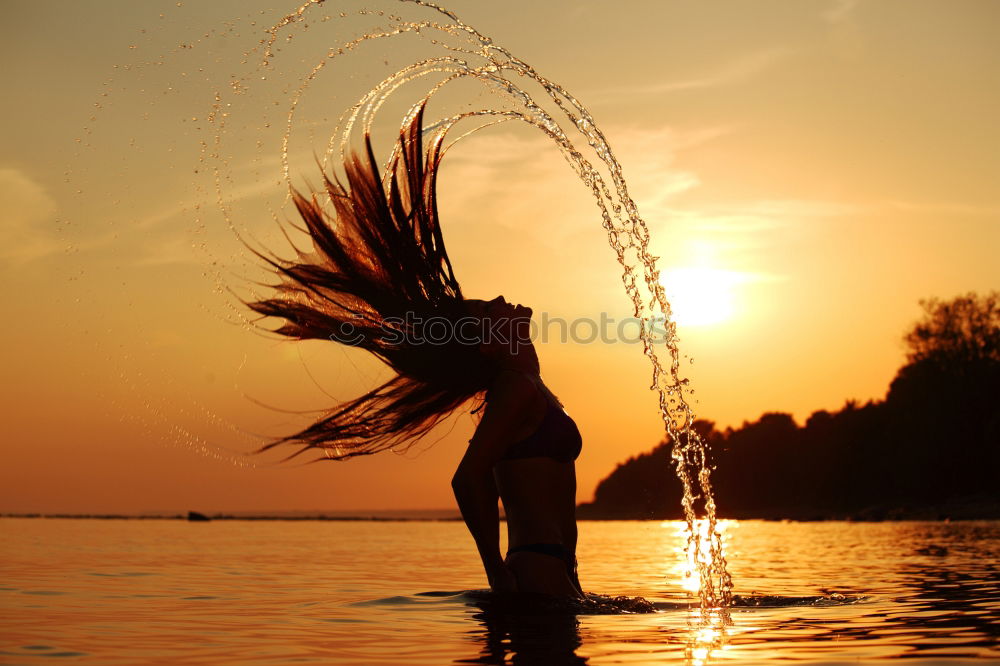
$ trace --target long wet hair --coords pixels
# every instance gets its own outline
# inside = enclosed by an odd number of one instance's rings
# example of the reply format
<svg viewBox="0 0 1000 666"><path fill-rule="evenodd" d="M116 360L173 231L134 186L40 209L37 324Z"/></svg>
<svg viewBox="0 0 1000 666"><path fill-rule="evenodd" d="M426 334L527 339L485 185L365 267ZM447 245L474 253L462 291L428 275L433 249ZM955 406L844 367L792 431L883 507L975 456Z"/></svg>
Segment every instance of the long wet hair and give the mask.
<svg viewBox="0 0 1000 666"><path fill-rule="evenodd" d="M321 418L299 432L273 440L256 450L262 452L283 444L300 445L286 460L311 449L321 449L324 455L316 460L341 460L391 449L402 450L413 444L464 403L487 390L498 370L495 363L464 335L428 343L432 331L416 322L434 320L445 329L468 317L465 300L445 248L437 213L436 180L441 158L442 137L436 137L424 151L421 133L423 107L402 130L384 182L367 133L364 156L353 153L345 159L346 185L324 173L324 191L306 196L293 189L291 196L317 252L306 254L297 249L298 261L269 258L250 248L280 274L282 282L267 286L277 291L276 296L243 304L261 315L284 318L285 324L271 332L298 340L313 339L332 340L366 349L388 364L398 375L364 395L325 411Z"/></svg>

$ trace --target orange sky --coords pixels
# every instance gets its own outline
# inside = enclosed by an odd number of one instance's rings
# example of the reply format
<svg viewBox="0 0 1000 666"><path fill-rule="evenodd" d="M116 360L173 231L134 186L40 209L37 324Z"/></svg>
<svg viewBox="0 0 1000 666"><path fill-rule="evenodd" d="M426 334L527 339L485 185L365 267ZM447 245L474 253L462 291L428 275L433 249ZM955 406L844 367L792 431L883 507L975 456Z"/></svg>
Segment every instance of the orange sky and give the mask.
<svg viewBox="0 0 1000 666"><path fill-rule="evenodd" d="M591 110L619 158L679 312L681 341L700 416L734 427L767 411L788 411L801 421L815 410L883 396L904 355L900 335L920 313L917 299L998 288L1000 141L1000 55L995 38L1000 6L989 0L847 0L803 3L633 2L618 13L602 2L452 2L447 7L579 98ZM256 45L260 30L296 4L199 2L5 2L1 46L5 67L0 173L0 250L7 325L2 331L4 425L0 512L105 512L424 508L453 506L448 481L473 427L469 415L458 416L422 451L301 467L238 467L227 452L249 449L256 433L281 434L303 421L256 405L251 399L287 410L315 409L355 395L386 373L369 359L331 344L275 342L235 324L238 314L210 276L219 269L235 289L252 273L216 209L195 204L210 198L197 165L199 128L215 90L226 86L221 55ZM591 198L550 142L523 127L504 126L463 141L446 157L440 188L442 221L457 275L469 297L505 297L566 320L628 317L631 311ZM638 344L550 342L538 345L544 377L579 424L586 444L578 464L581 501L618 461L655 446L663 434L647 363ZM271 178L278 153L267 146L233 167L234 187L254 186L237 211L274 251L284 251L266 208L284 192ZM337 81L358 94L390 71L375 57ZM272 106L294 79L281 79L252 102ZM311 27L315 43L333 42L333 23ZM357 97L331 94L328 113L335 116ZM124 69L174 49L162 64ZM243 139L263 128L233 127ZM283 102L265 112L280 123ZM176 49L215 30L192 49ZM316 180L307 163L297 174Z"/></svg>

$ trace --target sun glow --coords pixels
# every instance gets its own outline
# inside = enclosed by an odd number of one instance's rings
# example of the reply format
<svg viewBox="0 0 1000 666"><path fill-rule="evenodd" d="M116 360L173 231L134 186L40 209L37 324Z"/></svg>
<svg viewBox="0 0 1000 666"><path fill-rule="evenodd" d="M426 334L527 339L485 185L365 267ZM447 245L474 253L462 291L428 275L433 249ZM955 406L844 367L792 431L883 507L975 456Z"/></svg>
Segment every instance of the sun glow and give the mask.
<svg viewBox="0 0 1000 666"><path fill-rule="evenodd" d="M663 286L672 309L674 321L681 326L707 326L722 323L732 318L736 312L736 302L734 287L747 279L740 273L704 267L682 267L667 271L661 275L660 282Z"/></svg>

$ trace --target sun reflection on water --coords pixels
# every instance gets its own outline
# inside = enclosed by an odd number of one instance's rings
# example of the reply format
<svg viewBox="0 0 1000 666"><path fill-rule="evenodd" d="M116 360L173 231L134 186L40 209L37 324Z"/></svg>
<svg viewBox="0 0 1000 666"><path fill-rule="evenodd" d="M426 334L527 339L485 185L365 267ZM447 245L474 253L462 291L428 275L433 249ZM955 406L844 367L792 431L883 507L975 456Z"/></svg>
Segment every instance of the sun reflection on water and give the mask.
<svg viewBox="0 0 1000 666"><path fill-rule="evenodd" d="M674 535L678 538L677 545L673 549L675 556L671 560L668 572L682 589L691 597L697 597L700 589L700 580L698 572L698 561L711 561L712 557L711 549L712 543L711 525L707 519L700 519L696 524L698 530L697 551L688 548L688 544L692 542L685 521L662 521L660 527L674 530ZM716 531L719 536L718 542L722 550L722 556L726 557L726 545L730 538L729 530L739 528L739 520L721 519L716 522Z"/></svg>
<svg viewBox="0 0 1000 666"><path fill-rule="evenodd" d="M683 635L685 663L695 666L705 666L718 651L729 649L728 641L730 636L736 629L726 608L716 607L705 609L699 608L700 581L698 559L711 561L713 537L709 520L697 520L698 539L692 539L684 521L662 521L659 527L671 530L675 538L672 553L666 554L667 583L680 588L690 604L686 619L687 629ZM741 526L738 520L719 520L716 524L717 541L724 557L733 531ZM697 550L689 546L693 543L697 543Z"/></svg>

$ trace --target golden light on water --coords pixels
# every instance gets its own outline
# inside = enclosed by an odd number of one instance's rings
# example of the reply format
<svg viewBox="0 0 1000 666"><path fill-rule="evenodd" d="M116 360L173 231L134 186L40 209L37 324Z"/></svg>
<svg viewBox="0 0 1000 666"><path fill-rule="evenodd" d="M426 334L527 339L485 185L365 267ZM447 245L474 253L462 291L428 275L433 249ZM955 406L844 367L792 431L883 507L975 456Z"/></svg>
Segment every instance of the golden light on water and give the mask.
<svg viewBox="0 0 1000 666"><path fill-rule="evenodd" d="M700 588L700 581L698 571L698 562L712 562L710 528L708 520L699 520L696 527L699 531L698 554L688 548L689 536L686 523L682 521L662 521L661 528L674 529L674 534L678 539L678 543L674 550L675 555L669 567L669 572L680 587L690 595L698 596ZM728 538L727 530L739 528L739 521L722 519L717 521L716 526L718 532L721 537L722 555L726 556L725 547Z"/></svg>
<svg viewBox="0 0 1000 666"><path fill-rule="evenodd" d="M691 630L689 641L686 651L686 663L692 666L700 666L709 663L714 651L719 649L724 650L729 647L726 643L727 633L720 617L715 625L704 626L697 626Z"/></svg>

